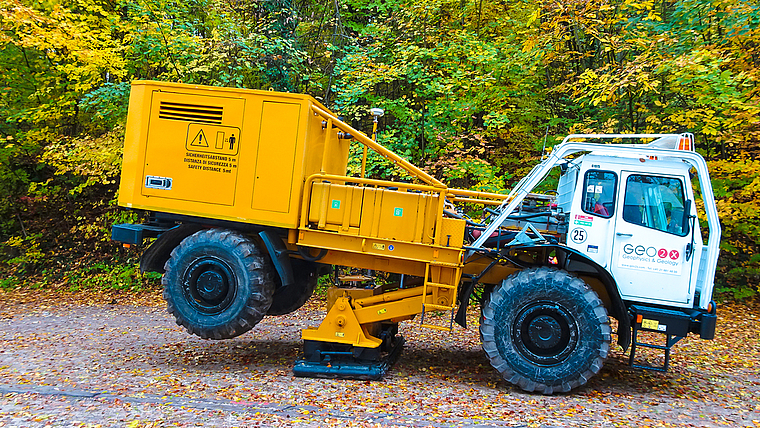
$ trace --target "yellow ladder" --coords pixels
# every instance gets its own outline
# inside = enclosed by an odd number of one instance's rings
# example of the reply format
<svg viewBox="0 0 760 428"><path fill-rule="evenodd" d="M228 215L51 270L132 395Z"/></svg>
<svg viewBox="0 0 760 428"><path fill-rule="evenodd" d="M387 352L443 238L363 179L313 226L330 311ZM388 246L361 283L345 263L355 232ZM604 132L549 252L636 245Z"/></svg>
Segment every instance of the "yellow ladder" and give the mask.
<svg viewBox="0 0 760 428"><path fill-rule="evenodd" d="M444 331L453 331L454 311L461 274L461 270L460 266L445 264L427 263L426 266L423 284L423 297L421 315L421 327ZM425 322L426 314L432 311L451 311L450 321L448 326L441 326L428 323ZM436 276L436 281L430 280Z"/></svg>

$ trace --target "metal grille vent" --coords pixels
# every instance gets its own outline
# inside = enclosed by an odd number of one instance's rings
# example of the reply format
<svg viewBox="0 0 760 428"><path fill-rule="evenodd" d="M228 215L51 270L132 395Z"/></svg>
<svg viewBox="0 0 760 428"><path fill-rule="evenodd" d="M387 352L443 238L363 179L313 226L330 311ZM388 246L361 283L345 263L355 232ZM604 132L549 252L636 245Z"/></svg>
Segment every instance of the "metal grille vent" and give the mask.
<svg viewBox="0 0 760 428"><path fill-rule="evenodd" d="M159 118L164 119L186 121L214 124L222 124L223 107L198 105L172 102L167 102L161 101L159 111Z"/></svg>

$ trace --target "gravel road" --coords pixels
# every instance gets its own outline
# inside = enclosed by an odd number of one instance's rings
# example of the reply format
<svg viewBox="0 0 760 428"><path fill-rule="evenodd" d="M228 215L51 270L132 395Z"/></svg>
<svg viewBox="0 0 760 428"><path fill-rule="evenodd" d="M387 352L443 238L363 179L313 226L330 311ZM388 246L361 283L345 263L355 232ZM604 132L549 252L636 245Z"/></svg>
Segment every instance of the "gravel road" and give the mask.
<svg viewBox="0 0 760 428"><path fill-rule="evenodd" d="M602 426L739 426L760 427L760 331L758 306L734 306L720 311L718 340L708 342L691 337L676 345L670 374L632 370L620 349L613 353L602 372L584 387L569 394L549 397L524 393L506 384L489 365L479 346L477 328L455 330L454 334L423 330L413 323L404 324L401 330L407 340L402 356L384 380L375 382L294 378L290 369L300 350L300 329L319 322L325 303L316 299L294 314L267 318L250 333L229 341L202 340L184 332L165 311L158 292L135 294L60 293L48 291L0 292L0 427L153 427L178 426L243 427L247 426L286 427L370 426L387 427L519 426L540 427ZM474 310L469 323L478 321Z"/></svg>

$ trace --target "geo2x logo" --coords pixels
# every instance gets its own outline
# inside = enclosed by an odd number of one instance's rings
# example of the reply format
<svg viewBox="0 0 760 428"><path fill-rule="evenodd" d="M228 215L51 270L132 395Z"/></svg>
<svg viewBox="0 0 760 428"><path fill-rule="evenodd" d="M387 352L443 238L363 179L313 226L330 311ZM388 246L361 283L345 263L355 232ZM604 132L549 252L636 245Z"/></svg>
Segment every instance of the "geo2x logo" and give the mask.
<svg viewBox="0 0 760 428"><path fill-rule="evenodd" d="M641 245L634 246L630 244L626 244L623 248L624 253L629 255L634 253L639 256L647 255L649 257L653 257L657 256L662 259L669 258L673 260L677 260L680 256L679 251L675 250L668 250L664 248L660 248L659 250L654 247L645 247Z"/></svg>

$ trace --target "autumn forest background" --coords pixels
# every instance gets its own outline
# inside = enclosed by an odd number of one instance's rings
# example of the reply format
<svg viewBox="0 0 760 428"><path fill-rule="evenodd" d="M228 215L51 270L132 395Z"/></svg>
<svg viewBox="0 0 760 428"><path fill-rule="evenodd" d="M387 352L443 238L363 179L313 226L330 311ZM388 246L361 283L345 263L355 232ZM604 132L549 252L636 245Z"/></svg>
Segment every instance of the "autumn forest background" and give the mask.
<svg viewBox="0 0 760 428"><path fill-rule="evenodd" d="M759 0L81 0L0 0L0 288L38 287L139 289L156 285L156 277L139 275L137 251L121 249L109 240L111 223L139 219L115 205L130 81L145 79L309 93L364 131L371 130L370 106L384 108L379 141L453 186L496 191L509 188L540 160L543 145L551 146L571 132L693 132L698 151L708 159L724 232L716 286L722 298L743 299L757 294L760 277L760 10ZM389 178L394 172L378 158L370 158L369 171L375 177Z"/></svg>

